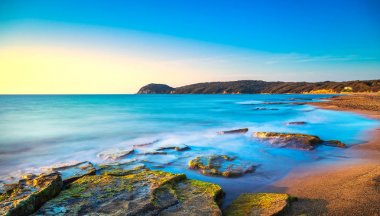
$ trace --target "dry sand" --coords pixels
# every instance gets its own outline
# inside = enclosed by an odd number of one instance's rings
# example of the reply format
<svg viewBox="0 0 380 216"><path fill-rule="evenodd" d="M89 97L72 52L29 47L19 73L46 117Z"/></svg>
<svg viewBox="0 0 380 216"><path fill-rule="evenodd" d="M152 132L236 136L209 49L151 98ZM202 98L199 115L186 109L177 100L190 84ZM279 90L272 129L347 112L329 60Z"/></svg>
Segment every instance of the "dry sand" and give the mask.
<svg viewBox="0 0 380 216"><path fill-rule="evenodd" d="M368 143L355 146L349 149L359 154L359 159L349 164L343 164L321 168L305 170L295 170L286 177L272 186L299 198L299 201L295 202L288 213L290 215L380 215L380 128L368 133L372 138ZM337 97L327 102L311 104L320 108L347 111L359 113L372 118L380 119L380 94L357 94Z"/></svg>

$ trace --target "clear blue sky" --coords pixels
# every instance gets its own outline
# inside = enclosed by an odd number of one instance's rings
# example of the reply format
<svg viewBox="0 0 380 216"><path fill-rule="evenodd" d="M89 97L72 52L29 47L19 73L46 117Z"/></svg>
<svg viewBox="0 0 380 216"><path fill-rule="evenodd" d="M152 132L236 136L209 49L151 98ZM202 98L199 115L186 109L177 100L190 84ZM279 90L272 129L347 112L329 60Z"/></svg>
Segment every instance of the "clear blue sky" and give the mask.
<svg viewBox="0 0 380 216"><path fill-rule="evenodd" d="M148 35L156 35L167 36L181 40L188 40L235 48L279 55L300 55L310 57L324 65L324 60L333 61L337 60L340 66L334 65L330 71L336 71L339 76L330 79L342 80L342 71L346 68L350 68L354 63L357 70L349 72L344 79L360 79L359 72L370 71L363 78L380 78L379 66L380 62L380 0L253 0L249 1L195 0L188 1L172 0L151 1L143 0L134 1L124 0L119 1L67 0L63 1L43 0L1 0L0 5L0 32L11 32L17 24L33 21L34 23L45 22L57 23L74 26L91 26L91 28L104 28L121 30L136 31ZM33 26L24 31L24 34L33 34ZM314 76L309 80L317 80ZM341 62L347 62L346 66Z"/></svg>

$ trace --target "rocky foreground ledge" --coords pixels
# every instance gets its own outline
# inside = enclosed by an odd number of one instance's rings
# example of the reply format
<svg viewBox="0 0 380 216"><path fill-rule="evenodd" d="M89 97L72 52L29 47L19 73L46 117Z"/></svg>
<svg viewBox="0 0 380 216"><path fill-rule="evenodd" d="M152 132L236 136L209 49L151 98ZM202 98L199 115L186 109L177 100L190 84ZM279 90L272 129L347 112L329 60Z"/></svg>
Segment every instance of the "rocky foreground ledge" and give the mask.
<svg viewBox="0 0 380 216"><path fill-rule="evenodd" d="M115 215L222 215L223 213L219 206L223 198L224 193L221 187L215 184L189 179L183 174L175 174L147 169L139 166L129 169L106 168L99 170L98 174L88 173L64 186L60 172L54 172L37 176L31 175L25 176L16 184L7 185L1 193L0 198L0 215ZM225 211L224 215L273 215L286 210L291 200L287 194L260 194L243 194Z"/></svg>

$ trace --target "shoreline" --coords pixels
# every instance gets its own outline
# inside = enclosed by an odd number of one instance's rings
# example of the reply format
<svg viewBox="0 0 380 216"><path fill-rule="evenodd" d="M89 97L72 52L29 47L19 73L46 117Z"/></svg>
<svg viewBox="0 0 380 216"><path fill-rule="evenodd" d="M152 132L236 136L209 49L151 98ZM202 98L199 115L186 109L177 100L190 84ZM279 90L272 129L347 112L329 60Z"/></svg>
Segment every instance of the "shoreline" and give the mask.
<svg viewBox="0 0 380 216"><path fill-rule="evenodd" d="M288 214L291 215L298 215L306 213L308 215L380 215L380 126L366 133L371 138L368 142L350 147L348 150L358 153L358 157L351 162L341 163L324 167L308 167L291 171L287 176L271 185L276 190L290 194L299 198L299 201L293 204ZM357 95L354 96L346 95L332 98L327 102L308 103L318 108L347 112L351 112L365 116L369 118L380 120L380 111L352 108L346 105L340 107L339 100L348 101L352 97L358 97ZM364 94L359 97L368 97L369 96ZM309 168L316 168L311 170Z"/></svg>

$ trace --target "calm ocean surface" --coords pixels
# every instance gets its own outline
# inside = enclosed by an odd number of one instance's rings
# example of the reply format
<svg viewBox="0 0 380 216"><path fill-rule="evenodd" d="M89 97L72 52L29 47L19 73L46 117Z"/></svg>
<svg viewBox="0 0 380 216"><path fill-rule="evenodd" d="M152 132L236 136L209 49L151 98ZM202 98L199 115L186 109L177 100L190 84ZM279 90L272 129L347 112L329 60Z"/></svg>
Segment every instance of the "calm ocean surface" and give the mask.
<svg viewBox="0 0 380 216"><path fill-rule="evenodd" d="M166 155L137 155L139 150L125 159L135 158L146 161L148 166L174 172L185 173L192 178L219 183L227 193L227 201L241 192L256 191L287 174L292 169L315 163L335 163L339 161L349 161L352 156L351 151L329 147L320 147L313 151L306 151L274 147L256 140L251 136L254 131L292 132L316 135L326 140L337 139L349 145L354 145L368 140L364 133L380 124L376 121L355 114L317 109L309 105L292 104L296 102L307 102L329 97L328 95L287 95L118 95L0 96L0 179L9 179L9 176L17 176L24 172L38 172L40 168L59 163L67 163L86 160L96 163L105 162L96 155L105 150L118 148L125 149L135 144L157 141L154 145L169 144L185 144L192 148L188 151L178 152L174 151ZM260 165L254 173L238 178L229 179L217 177L208 177L187 169L187 162L195 156L214 153L231 155ZM217 135L218 131L235 129L249 127L249 132L242 135ZM309 124L286 126L288 121L304 121ZM267 108L267 110L256 110L256 108ZM264 102L281 102L269 104Z"/></svg>

